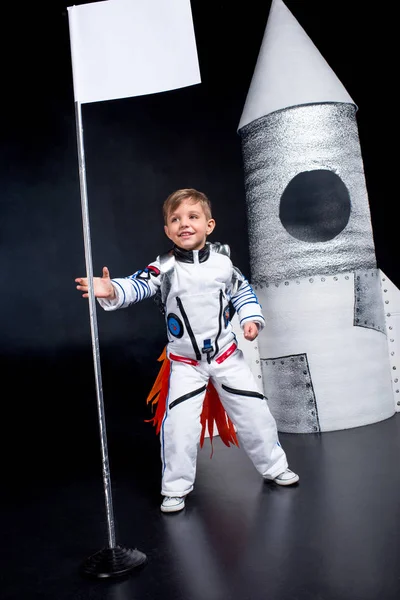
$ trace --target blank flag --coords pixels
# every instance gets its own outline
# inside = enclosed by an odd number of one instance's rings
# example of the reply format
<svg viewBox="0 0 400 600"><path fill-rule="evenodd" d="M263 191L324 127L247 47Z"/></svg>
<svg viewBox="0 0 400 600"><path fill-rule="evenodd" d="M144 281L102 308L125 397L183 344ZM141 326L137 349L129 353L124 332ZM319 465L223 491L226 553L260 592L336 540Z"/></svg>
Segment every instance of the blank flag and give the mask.
<svg viewBox="0 0 400 600"><path fill-rule="evenodd" d="M100 2L68 7L74 93L75 101L87 103L155 93L201 83L190 3L190 0L108 0Z"/></svg>

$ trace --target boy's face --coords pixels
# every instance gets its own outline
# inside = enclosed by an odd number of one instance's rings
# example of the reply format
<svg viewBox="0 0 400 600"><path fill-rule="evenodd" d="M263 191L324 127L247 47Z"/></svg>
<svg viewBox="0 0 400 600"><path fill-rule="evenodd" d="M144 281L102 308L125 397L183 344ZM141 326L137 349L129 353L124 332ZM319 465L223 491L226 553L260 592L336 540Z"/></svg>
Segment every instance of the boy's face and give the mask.
<svg viewBox="0 0 400 600"><path fill-rule="evenodd" d="M178 208L168 214L167 223L164 228L166 235L174 244L183 249L190 250L199 250L205 246L207 236L214 230L215 224L214 219L208 219L200 202L193 204L190 198L182 201Z"/></svg>

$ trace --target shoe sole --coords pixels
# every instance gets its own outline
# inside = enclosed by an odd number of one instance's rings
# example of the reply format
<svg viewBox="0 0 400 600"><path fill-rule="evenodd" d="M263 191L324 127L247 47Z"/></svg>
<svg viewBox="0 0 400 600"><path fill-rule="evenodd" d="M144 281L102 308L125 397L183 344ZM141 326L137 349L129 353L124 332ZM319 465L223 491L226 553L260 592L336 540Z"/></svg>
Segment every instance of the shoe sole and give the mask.
<svg viewBox="0 0 400 600"><path fill-rule="evenodd" d="M299 480L299 476L296 476L288 480L280 480L274 479L270 480L272 481L278 485L283 486L287 486L292 485L298 482Z"/></svg>
<svg viewBox="0 0 400 600"><path fill-rule="evenodd" d="M165 507L161 505L161 511L164 513L177 512L183 510L184 506L185 508L185 504L184 502L175 506L169 507Z"/></svg>

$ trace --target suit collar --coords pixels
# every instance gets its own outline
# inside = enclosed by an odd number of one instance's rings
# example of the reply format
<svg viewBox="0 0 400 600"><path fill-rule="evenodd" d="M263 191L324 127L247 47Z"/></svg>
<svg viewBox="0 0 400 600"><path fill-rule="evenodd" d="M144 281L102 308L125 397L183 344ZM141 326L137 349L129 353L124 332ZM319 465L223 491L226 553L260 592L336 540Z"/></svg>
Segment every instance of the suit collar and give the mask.
<svg viewBox="0 0 400 600"><path fill-rule="evenodd" d="M176 259L181 262L188 263L194 263L194 252L197 252L197 251L187 250L181 248L175 245L174 245L173 249L173 253ZM210 253L210 244L207 242L203 248L198 251L198 256L199 262L201 263L207 261L209 257Z"/></svg>

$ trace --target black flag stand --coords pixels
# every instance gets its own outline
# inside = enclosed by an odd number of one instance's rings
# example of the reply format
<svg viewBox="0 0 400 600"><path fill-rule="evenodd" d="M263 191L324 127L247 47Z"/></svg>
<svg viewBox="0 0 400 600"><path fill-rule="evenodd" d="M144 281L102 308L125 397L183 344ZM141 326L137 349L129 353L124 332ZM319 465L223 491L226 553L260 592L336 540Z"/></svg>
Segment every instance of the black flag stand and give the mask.
<svg viewBox="0 0 400 600"><path fill-rule="evenodd" d="M100 360L96 314L96 304L93 286L93 273L88 212L86 176L81 106L80 102L75 102L75 109L78 149L79 172L86 267L88 282L90 320L96 387L102 458L102 466L108 533L108 546L102 549L85 560L81 569L83 575L98 578L115 578L125 576L134 569L144 565L147 560L146 555L136 549L126 548L116 544L110 477L105 420Z"/></svg>

